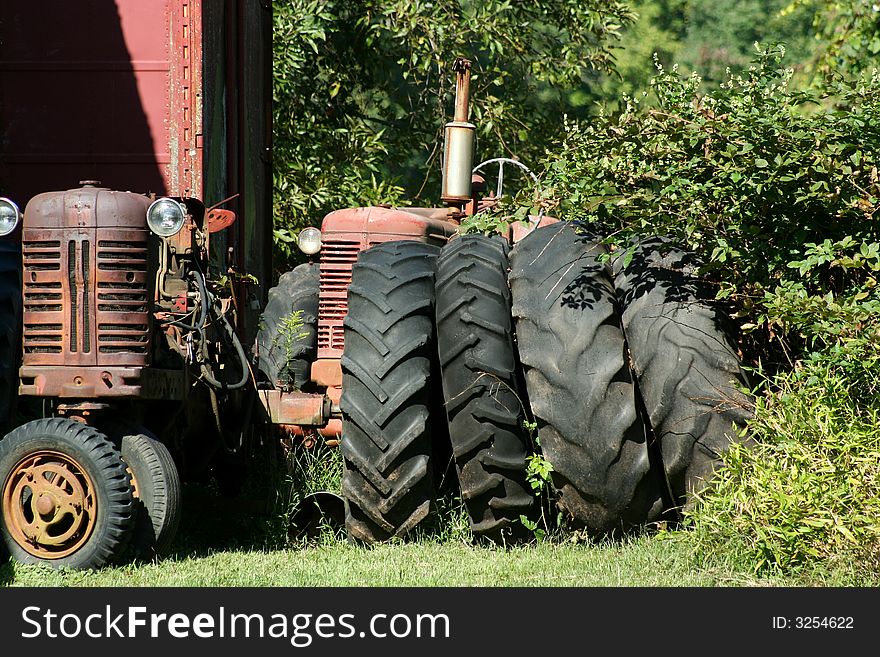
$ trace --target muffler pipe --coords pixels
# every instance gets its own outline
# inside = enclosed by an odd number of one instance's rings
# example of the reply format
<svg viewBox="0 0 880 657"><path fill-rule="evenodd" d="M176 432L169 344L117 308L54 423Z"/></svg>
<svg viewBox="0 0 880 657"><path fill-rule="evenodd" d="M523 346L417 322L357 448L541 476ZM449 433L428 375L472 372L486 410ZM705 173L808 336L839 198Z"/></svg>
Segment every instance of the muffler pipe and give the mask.
<svg viewBox="0 0 880 657"><path fill-rule="evenodd" d="M470 60L460 57L455 60L453 67L456 77L455 107L453 121L445 125L441 199L448 205L461 207L470 201L472 196L471 184L476 127L469 122L469 99L471 68Z"/></svg>

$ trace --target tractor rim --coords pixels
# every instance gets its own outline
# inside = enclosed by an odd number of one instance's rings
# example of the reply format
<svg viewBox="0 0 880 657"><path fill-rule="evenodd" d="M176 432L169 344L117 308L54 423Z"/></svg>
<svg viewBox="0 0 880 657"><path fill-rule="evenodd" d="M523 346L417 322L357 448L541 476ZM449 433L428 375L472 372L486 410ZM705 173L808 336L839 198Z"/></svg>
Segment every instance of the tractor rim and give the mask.
<svg viewBox="0 0 880 657"><path fill-rule="evenodd" d="M130 466L125 468L130 478L132 490L132 495L134 499L140 499L139 490L139 485L136 477L131 467Z"/></svg>
<svg viewBox="0 0 880 657"><path fill-rule="evenodd" d="M56 451L42 450L30 454L18 462L7 478L3 488L3 519L9 533L22 549L34 557L46 560L61 559L79 550L89 539L96 525L97 501L94 485L83 467L71 456Z"/></svg>

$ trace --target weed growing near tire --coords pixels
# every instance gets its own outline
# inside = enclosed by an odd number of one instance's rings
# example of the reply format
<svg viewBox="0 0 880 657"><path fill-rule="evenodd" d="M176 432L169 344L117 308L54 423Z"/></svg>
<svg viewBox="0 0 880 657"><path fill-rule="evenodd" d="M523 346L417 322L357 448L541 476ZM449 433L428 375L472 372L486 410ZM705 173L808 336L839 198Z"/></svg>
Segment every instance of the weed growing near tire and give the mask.
<svg viewBox="0 0 880 657"><path fill-rule="evenodd" d="M318 442L312 447L295 446L285 450L285 459L286 474L282 485L278 490L272 522L275 527L274 533L296 541L301 539L322 542L334 542L343 538L345 533L339 528L323 520L311 537L297 537L288 533L291 529L291 519L308 495L324 491L338 494L341 490L342 468L342 456L339 448L326 446L323 442Z"/></svg>
<svg viewBox="0 0 880 657"><path fill-rule="evenodd" d="M880 395L876 382L877 350L849 346L809 358L790 373L777 376L772 382L773 392L760 399L751 429L759 444L750 450L735 446L726 457L726 465L689 519L700 552L734 551L754 572L791 572L817 562L833 571L839 563L857 563L866 575L880 571Z"/></svg>
<svg viewBox="0 0 880 657"><path fill-rule="evenodd" d="M276 343L280 342L284 354L285 360L289 361L293 356L293 348L296 343L305 339L309 336L308 332L303 330L303 310L296 310L282 318L277 336L275 338Z"/></svg>
<svg viewBox="0 0 880 657"><path fill-rule="evenodd" d="M789 370L768 380L764 397L759 399L751 429L758 444L753 450L732 450L715 490L709 492L691 519L700 545L709 553L728 543L756 570L788 570L817 564L836 569L841 561L859 564L865 574L880 570L880 388L877 383L880 372L880 298L876 278L880 272L880 245L848 239L806 245L804 258L789 263L789 273L763 300L764 311L758 319L774 330L799 335L813 349Z"/></svg>

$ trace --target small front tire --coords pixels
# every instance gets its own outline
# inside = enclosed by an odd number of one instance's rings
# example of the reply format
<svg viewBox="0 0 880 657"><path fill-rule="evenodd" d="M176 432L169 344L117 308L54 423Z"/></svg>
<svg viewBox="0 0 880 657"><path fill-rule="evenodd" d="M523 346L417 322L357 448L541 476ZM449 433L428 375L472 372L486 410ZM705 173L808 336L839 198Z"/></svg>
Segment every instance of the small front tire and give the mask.
<svg viewBox="0 0 880 657"><path fill-rule="evenodd" d="M54 568L95 569L117 560L124 553L135 525L135 507L131 482L121 455L108 437L88 425L65 418L51 418L32 421L10 432L0 443L0 504L0 535L13 559L25 563L47 565Z"/></svg>

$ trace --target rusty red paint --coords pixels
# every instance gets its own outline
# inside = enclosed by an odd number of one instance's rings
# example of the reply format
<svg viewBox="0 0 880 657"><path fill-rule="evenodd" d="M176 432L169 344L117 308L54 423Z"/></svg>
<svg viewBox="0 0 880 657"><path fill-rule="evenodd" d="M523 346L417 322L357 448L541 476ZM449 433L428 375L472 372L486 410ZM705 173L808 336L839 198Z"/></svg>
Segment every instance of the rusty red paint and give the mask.
<svg viewBox="0 0 880 657"><path fill-rule="evenodd" d="M281 429L291 435L306 438L312 438L316 436L320 436L326 438L339 438L342 434L342 420L337 418L331 418L325 426L320 427L308 426L303 426L294 424L290 425L281 425ZM328 440L324 442L329 446L338 446L338 442Z"/></svg>
<svg viewBox="0 0 880 657"><path fill-rule="evenodd" d="M342 376L341 365L339 359L318 359L312 364L311 371L311 380L316 384L320 386L327 387L341 386Z"/></svg>
<svg viewBox="0 0 880 657"><path fill-rule="evenodd" d="M289 425L304 425L319 426L325 424L330 415L331 401L326 395L305 393L296 391L292 392L286 392L279 390L260 390L259 395L260 400L273 424Z"/></svg>
<svg viewBox="0 0 880 657"><path fill-rule="evenodd" d="M203 198L202 166L203 154L202 123L202 53L201 46L202 0L177 0L168 3L167 10L170 15L170 116L169 141L172 158L167 173L169 195L181 197Z"/></svg>
<svg viewBox="0 0 880 657"><path fill-rule="evenodd" d="M449 219L449 210L441 208L433 209L388 208L376 206L338 210L327 215L322 224L322 247L320 263L320 282L318 328L318 359L340 360L343 349L343 321L347 311L347 294L351 279L351 269L359 253L373 245L389 241L416 240L439 245L445 244L456 231L458 223Z"/></svg>
<svg viewBox="0 0 880 657"><path fill-rule="evenodd" d="M21 366L19 395L52 397L66 399L127 398L180 400L184 395L184 375L182 371L135 367L69 367Z"/></svg>
<svg viewBox="0 0 880 657"><path fill-rule="evenodd" d="M529 225L527 226L518 221L512 223L510 227L509 239L511 244L515 244L521 240L537 228L552 224L560 220L556 218L547 216L540 217L532 215L529 216Z"/></svg>
<svg viewBox="0 0 880 657"><path fill-rule="evenodd" d="M212 234L224 230L233 224L236 220L236 215L234 211L228 210L213 209L208 212L207 217L207 226L208 232Z"/></svg>
<svg viewBox="0 0 880 657"><path fill-rule="evenodd" d="M85 177L98 179L116 189L164 194L169 192L166 170L171 164L168 135L176 129L168 114L171 86L170 11L180 0L149 2L126 0L84 4L75 11L48 9L45 4L18 0L3 0L3 19L0 23L0 87L13 91L18 102L0 103L0 149L0 179L7 195L13 196L22 206L40 191L69 188Z"/></svg>
<svg viewBox="0 0 880 657"><path fill-rule="evenodd" d="M148 364L150 327L146 213L150 200L145 196L93 187L83 187L62 192L48 192L34 197L25 210L22 233L23 267L23 366L143 366Z"/></svg>

